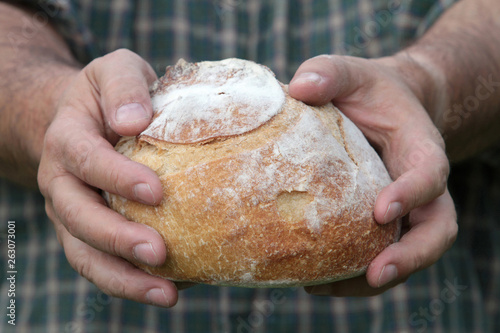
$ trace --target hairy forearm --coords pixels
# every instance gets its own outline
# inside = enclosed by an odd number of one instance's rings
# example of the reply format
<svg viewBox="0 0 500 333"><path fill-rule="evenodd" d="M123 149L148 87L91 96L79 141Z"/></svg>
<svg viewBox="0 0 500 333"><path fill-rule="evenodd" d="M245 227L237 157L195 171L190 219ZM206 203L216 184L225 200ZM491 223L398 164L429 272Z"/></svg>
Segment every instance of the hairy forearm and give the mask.
<svg viewBox="0 0 500 333"><path fill-rule="evenodd" d="M67 84L79 70L79 66L70 53L64 41L55 31L48 22L41 19L41 14L0 2L0 60L0 71L3 75L0 79L0 134L2 138L0 142L0 176L32 187L36 186L36 175L42 149L44 134L54 115L59 97Z"/></svg>
<svg viewBox="0 0 500 333"><path fill-rule="evenodd" d="M445 140L449 157L453 161L464 159L493 145L500 141L500 33L500 2L496 0L462 0L449 9L421 39L398 55L415 61L414 65L423 69L426 74L418 76L421 98L431 117Z"/></svg>

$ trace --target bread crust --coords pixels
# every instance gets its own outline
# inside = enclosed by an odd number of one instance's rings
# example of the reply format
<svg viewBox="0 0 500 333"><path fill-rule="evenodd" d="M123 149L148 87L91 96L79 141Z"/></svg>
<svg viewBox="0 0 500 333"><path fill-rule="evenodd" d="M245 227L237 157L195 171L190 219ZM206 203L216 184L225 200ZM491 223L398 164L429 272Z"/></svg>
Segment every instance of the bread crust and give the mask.
<svg viewBox="0 0 500 333"><path fill-rule="evenodd" d="M331 104L320 107L311 107L290 97L286 86L276 81L284 97L269 119L260 120L240 133L233 134L222 126L221 134L207 122L209 136L202 140L192 133L196 129L183 127L183 142L175 142L163 131L146 131L140 136L122 138L115 147L117 151L155 171L163 184L163 201L157 206L148 206L108 193L104 196L111 207L131 220L151 226L164 238L168 255L164 265L155 267L134 263L149 273L176 281L247 287L279 287L311 285L345 279L363 274L371 261L387 246L398 240L400 232L400 221L383 225L376 224L373 213L376 196L391 180L381 160L355 125ZM164 91L164 81L184 80L190 84L198 79L197 74L205 63L191 64L182 61L167 70L167 75L152 87L152 97ZM244 72L250 66L247 61L232 59L237 69ZM225 80L224 62L209 63L220 67L221 75L217 80ZM154 105L156 118L164 111ZM233 105L242 99L237 97L232 99ZM233 126L235 121L229 121L227 126Z"/></svg>

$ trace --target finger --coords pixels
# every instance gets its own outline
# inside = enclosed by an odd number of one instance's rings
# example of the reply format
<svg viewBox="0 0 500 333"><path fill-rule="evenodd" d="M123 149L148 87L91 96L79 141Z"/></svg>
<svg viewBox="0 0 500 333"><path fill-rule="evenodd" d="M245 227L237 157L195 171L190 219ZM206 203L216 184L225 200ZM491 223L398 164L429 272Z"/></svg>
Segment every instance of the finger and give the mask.
<svg viewBox="0 0 500 333"><path fill-rule="evenodd" d="M397 177L395 181L384 188L378 195L374 209L375 219L380 223L388 223L407 214L415 208L425 204L438 197L444 193L449 173L449 164L442 145L438 143L438 139L431 139L429 134L420 134L416 130L410 128L400 130L401 135L394 140L396 147L392 146L384 152L383 157L392 175Z"/></svg>
<svg viewBox="0 0 500 333"><path fill-rule="evenodd" d="M427 204L415 209L409 215L410 229L407 233L403 235L400 241L389 246L371 262L366 274L369 285L373 287L378 288L398 279L404 278L415 272L425 268L437 261L452 245L456 238L458 229L453 201L447 189L444 194Z"/></svg>
<svg viewBox="0 0 500 333"><path fill-rule="evenodd" d="M63 244L64 250L70 264L78 273L86 278L107 294L112 296L134 300L134 301L166 307L170 307L176 304L178 297L177 290L175 286L172 282L150 275L138 269L128 262L120 258L99 251L91 247L79 240L71 236L65 229L60 236Z"/></svg>
<svg viewBox="0 0 500 333"><path fill-rule="evenodd" d="M56 178L49 189L53 208L54 216L50 216L52 220L60 221L70 234L100 251L125 258L130 261L138 261L151 266L161 265L166 259L166 248L162 237L153 229L143 225L126 220L123 216L106 207L103 199L99 194L83 184L74 177L68 175Z"/></svg>
<svg viewBox="0 0 500 333"><path fill-rule="evenodd" d="M352 95L360 87L367 85L371 86L370 82L371 76L365 75L368 71L360 66L360 62L365 63L363 59L359 59L355 62L351 61L349 57L343 57L332 55L322 55L310 59L301 64L291 81L289 85L289 92L291 96L297 99L313 105L323 105L335 99L340 100L344 97ZM366 66L369 65L366 61Z"/></svg>
<svg viewBox="0 0 500 333"><path fill-rule="evenodd" d="M106 191L118 194L128 199L151 205L157 204L161 201L163 193L161 182L155 172L143 165L132 161L126 157L116 152L109 142L102 137L95 129L94 119L88 117L80 116L73 121L66 123L64 119L57 120L58 125L50 128L47 132L45 140L45 150L55 156L56 163L47 167L52 168L60 165L60 169L66 170L88 184ZM43 174L61 173L57 170L47 170L42 167L39 176L41 184L45 184ZM65 133L64 137L59 133Z"/></svg>
<svg viewBox="0 0 500 333"><path fill-rule="evenodd" d="M91 82L97 89L101 99L101 105L104 116L108 124L114 132L122 136L131 136L136 135L143 131L149 124L153 113L149 91L149 87L157 78L156 74L149 64L138 55L125 49L120 49L92 62L86 69L88 73L88 77Z"/></svg>

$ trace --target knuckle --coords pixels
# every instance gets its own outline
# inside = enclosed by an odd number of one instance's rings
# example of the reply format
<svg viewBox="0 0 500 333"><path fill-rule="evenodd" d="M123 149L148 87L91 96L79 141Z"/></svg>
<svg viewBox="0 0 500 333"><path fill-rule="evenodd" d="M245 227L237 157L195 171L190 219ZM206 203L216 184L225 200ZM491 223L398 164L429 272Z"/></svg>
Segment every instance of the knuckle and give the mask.
<svg viewBox="0 0 500 333"><path fill-rule="evenodd" d="M75 237L79 238L80 230L79 220L82 212L81 206L76 203L66 203L57 208L55 203L54 203L57 215L63 223L69 233Z"/></svg>
<svg viewBox="0 0 500 333"><path fill-rule="evenodd" d="M127 294L127 290L128 290L122 280L115 275L114 276L110 278L108 283L107 284L104 289L105 292L108 293L113 296L121 298L126 298Z"/></svg>
<svg viewBox="0 0 500 333"><path fill-rule="evenodd" d="M425 256L423 252L421 251L416 251L413 256L413 270L414 272L419 271L427 267L427 261Z"/></svg>
<svg viewBox="0 0 500 333"><path fill-rule="evenodd" d="M409 211L421 205L423 197L422 194L426 192L432 184L431 177L423 172L418 172L418 178L412 179L412 175L406 173L406 176L401 184L401 188L406 189L403 191L407 191L408 195L406 205L403 204L407 209Z"/></svg>
<svg viewBox="0 0 500 333"><path fill-rule="evenodd" d="M107 70L110 68L115 68L119 63L118 67L123 64L124 60L129 61L135 57L142 59L132 51L122 48L121 48L102 56L95 59L89 63L89 65L84 68L87 76L94 77L96 73L98 73L103 70Z"/></svg>
<svg viewBox="0 0 500 333"><path fill-rule="evenodd" d="M60 168L60 163L58 157L61 155L60 150L60 145L59 138L49 126L49 128L45 136L44 141L42 154L38 171L37 176L37 182L39 186L41 192L45 197L48 193L50 184L51 174L59 168Z"/></svg>
<svg viewBox="0 0 500 333"><path fill-rule="evenodd" d="M93 165L91 161L91 154L89 150L85 151L83 150L79 153L75 152L74 155L75 165L76 163L75 167L79 168L80 177L84 182L89 183L92 177Z"/></svg>
<svg viewBox="0 0 500 333"><path fill-rule="evenodd" d="M41 164L38 171L37 176L37 181L41 194L45 197L49 196L48 195L48 186L49 188L48 174L42 164Z"/></svg>
<svg viewBox="0 0 500 333"><path fill-rule="evenodd" d="M108 281L105 287L105 292L110 294L116 297L123 298L140 300L141 299L140 295L144 294L149 288L149 284L130 277L134 272L128 271L129 267L125 272L129 274L124 274L114 273Z"/></svg>
<svg viewBox="0 0 500 333"><path fill-rule="evenodd" d="M113 188L114 192L122 196L131 197L132 197L130 191L126 190L128 183L127 181L121 181L121 173L118 169L114 168L112 168L109 172L109 181Z"/></svg>
<svg viewBox="0 0 500 333"><path fill-rule="evenodd" d="M137 54L125 48L121 48L114 51L100 58L100 62L111 63L120 63L123 67L123 65L128 69L134 70L138 68L143 68L141 67L148 63L141 57Z"/></svg>
<svg viewBox="0 0 500 333"><path fill-rule="evenodd" d="M138 200L134 191L134 185L140 182L146 182L143 180L144 175L148 175L147 170L143 170L144 166L121 156L117 156L118 161L114 161L108 168L106 171L106 190L108 191L133 200Z"/></svg>
<svg viewBox="0 0 500 333"><path fill-rule="evenodd" d="M90 282L94 282L93 270L92 269L93 266L91 260L89 260L89 256L81 251L79 251L72 255L73 256L68 256L68 259L71 265L78 273L80 275L84 277L90 281Z"/></svg>
<svg viewBox="0 0 500 333"><path fill-rule="evenodd" d="M94 163L99 146L99 142L97 140L87 139L77 143L72 149L68 149L68 159L71 164L71 168L74 170L78 170L81 180L87 183L91 183L93 178L93 174L95 169L96 163Z"/></svg>
<svg viewBox="0 0 500 333"><path fill-rule="evenodd" d="M58 136L54 133L54 130L50 126L45 134L43 148L45 154L50 154L50 153L55 151L58 146L59 140Z"/></svg>
<svg viewBox="0 0 500 333"><path fill-rule="evenodd" d="M130 181L127 177L123 177L124 170L117 165L115 160L105 167L107 169L102 171L101 182L96 186L108 192L114 193L126 197L131 197L131 185Z"/></svg>
<svg viewBox="0 0 500 333"><path fill-rule="evenodd" d="M110 253L122 256L121 245L122 243L120 235L120 231L116 229L112 229L110 232L109 230L106 236L108 251Z"/></svg>
<svg viewBox="0 0 500 333"><path fill-rule="evenodd" d="M125 48L120 48L110 53L109 55L111 59L116 58L133 58L138 56L133 52Z"/></svg>

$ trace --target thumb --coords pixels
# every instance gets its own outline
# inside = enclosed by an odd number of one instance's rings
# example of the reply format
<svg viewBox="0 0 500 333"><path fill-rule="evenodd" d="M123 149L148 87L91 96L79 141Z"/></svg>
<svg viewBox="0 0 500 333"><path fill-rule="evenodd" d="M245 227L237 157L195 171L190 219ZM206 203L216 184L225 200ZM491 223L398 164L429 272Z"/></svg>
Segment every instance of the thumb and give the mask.
<svg viewBox="0 0 500 333"><path fill-rule="evenodd" d="M361 75L363 72L359 62L365 62L361 59L353 61L352 57L331 55L320 55L304 62L297 70L289 85L289 92L292 97L312 105L323 105L333 100L341 100L348 97L361 87L367 84L371 78L365 75Z"/></svg>
<svg viewBox="0 0 500 333"><path fill-rule="evenodd" d="M96 60L89 66L89 74L92 84L96 86L101 98L100 101L105 119L107 123L115 133L122 136L129 135L136 135L145 129L149 124L153 113L149 91L149 85L153 83L156 79L156 74L148 63L135 53L124 49L121 49L108 54L103 57Z"/></svg>

